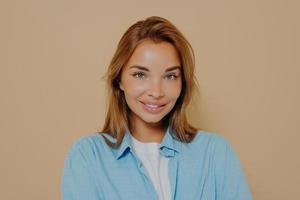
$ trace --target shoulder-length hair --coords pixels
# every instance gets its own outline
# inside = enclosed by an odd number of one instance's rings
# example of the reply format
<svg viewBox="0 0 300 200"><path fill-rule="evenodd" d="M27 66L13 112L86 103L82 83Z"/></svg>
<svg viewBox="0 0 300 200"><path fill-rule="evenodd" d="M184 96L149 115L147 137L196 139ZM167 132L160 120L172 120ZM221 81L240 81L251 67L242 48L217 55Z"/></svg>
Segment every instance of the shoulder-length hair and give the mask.
<svg viewBox="0 0 300 200"><path fill-rule="evenodd" d="M119 42L115 53L111 61L105 76L107 82L108 96L108 108L106 112L106 116L104 126L98 133L107 133L117 140L113 143L104 137L106 142L110 147L117 148L121 143L125 133L130 126L129 119L130 110L126 102L123 91L119 87L120 79L123 68L127 63L137 46L145 40L151 40L156 43L163 42L167 42L173 45L177 51L181 65L181 70L183 75L182 82L182 88L181 93L176 102L172 110L162 119L169 125L172 130L171 132L173 137L182 142L188 143L192 141L196 135L197 129L188 123L186 116L186 109L191 100L194 89L197 88L197 81L194 75L195 62L193 49L190 44L180 31L168 20L157 16L153 16L137 22L127 29Z"/></svg>

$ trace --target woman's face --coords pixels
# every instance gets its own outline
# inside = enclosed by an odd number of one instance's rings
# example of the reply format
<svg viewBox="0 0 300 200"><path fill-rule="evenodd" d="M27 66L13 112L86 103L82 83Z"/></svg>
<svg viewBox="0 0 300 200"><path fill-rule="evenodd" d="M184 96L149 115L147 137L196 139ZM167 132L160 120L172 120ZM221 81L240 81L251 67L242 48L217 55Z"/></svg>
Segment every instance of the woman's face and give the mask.
<svg viewBox="0 0 300 200"><path fill-rule="evenodd" d="M133 54L124 68L121 75L120 88L124 93L126 101L132 112L131 117L130 115L131 122L136 123L160 124L162 118L170 112L174 106L181 92L182 85L181 78L181 69L180 62L176 50L172 44L165 42L155 43L150 40L146 40L138 45Z"/></svg>

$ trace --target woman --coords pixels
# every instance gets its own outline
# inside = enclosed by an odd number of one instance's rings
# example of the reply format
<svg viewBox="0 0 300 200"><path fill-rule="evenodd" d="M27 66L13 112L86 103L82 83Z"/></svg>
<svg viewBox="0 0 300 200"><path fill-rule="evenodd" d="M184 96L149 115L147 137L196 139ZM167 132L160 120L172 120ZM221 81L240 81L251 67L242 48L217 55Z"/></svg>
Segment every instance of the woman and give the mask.
<svg viewBox="0 0 300 200"><path fill-rule="evenodd" d="M169 21L160 17L153 16L136 23L129 28L122 37L106 74L109 92L109 105L103 130L80 138L73 144L66 159L62 179L62 200L146 200L159 199L169 200L173 199L184 200L247 200L252 198L238 158L234 151L226 140L217 134L198 130L189 124L186 118L186 109L190 101L196 85L194 74L194 55L191 46L178 29Z"/></svg>

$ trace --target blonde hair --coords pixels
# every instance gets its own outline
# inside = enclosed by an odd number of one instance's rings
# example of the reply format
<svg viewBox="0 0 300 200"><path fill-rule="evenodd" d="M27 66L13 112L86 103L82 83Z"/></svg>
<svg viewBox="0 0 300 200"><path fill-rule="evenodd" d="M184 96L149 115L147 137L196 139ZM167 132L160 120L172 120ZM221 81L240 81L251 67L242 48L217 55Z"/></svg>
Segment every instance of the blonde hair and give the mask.
<svg viewBox="0 0 300 200"><path fill-rule="evenodd" d="M105 76L108 88L108 107L104 127L98 133L107 133L117 140L113 143L104 137L105 141L110 147L117 148L122 142L125 132L130 127L129 118L130 110L126 102L123 92L119 87L120 79L123 67L125 66L133 53L136 47L146 39L151 40L156 43L164 41L173 45L178 53L182 68L182 90L173 109L163 118L173 131L175 138L182 142L188 143L192 141L195 136L197 129L189 124L186 117L186 109L191 100L194 89L197 88L197 82L194 74L195 62L193 49L190 44L179 30L168 20L157 16L153 16L137 22L127 29L118 44L117 49L111 61Z"/></svg>

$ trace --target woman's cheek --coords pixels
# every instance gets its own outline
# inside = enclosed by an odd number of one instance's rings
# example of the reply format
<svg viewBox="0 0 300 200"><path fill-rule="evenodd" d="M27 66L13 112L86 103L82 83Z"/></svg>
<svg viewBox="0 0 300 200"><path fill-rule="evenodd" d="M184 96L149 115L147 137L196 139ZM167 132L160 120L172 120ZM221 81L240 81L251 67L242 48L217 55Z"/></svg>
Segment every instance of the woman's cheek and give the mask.
<svg viewBox="0 0 300 200"><path fill-rule="evenodd" d="M147 88L147 84L145 82L139 81L134 81L130 84L130 88L129 91L135 94L139 94L143 93L146 89Z"/></svg>
<svg viewBox="0 0 300 200"><path fill-rule="evenodd" d="M165 91L167 91L169 95L168 96L172 98L176 99L180 96L181 90L182 89L181 82L175 82L171 84L166 85L168 86L166 88L165 86Z"/></svg>

